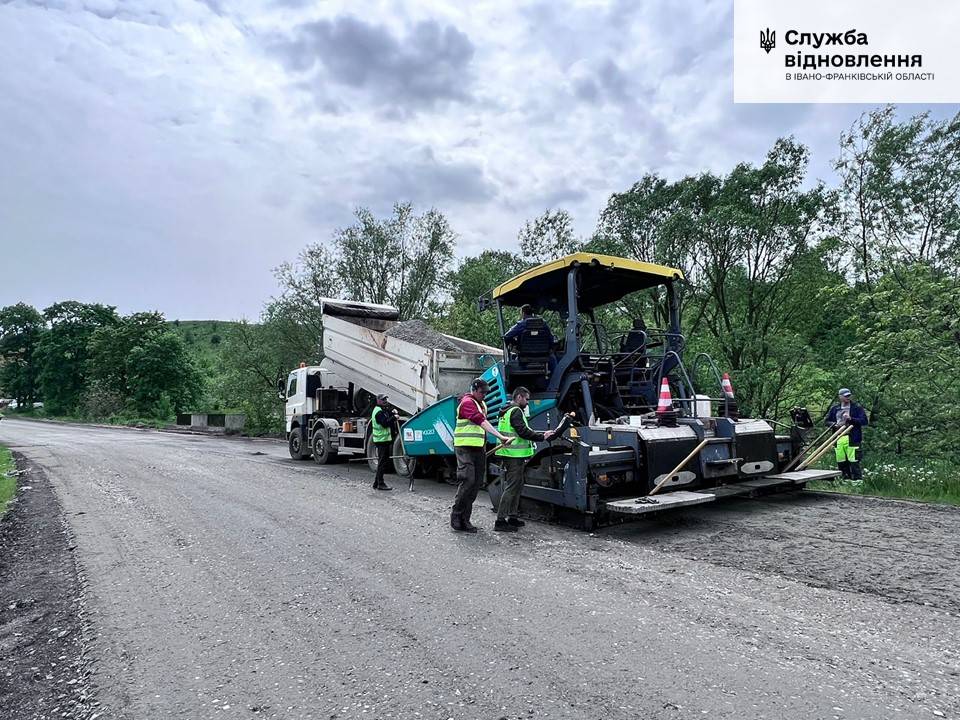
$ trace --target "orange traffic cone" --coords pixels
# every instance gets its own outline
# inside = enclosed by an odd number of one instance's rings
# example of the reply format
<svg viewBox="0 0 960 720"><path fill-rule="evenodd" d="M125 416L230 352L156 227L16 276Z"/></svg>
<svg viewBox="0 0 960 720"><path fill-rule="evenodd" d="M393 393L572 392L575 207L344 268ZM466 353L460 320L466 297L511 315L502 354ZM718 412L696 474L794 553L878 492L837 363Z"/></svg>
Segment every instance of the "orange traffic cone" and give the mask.
<svg viewBox="0 0 960 720"><path fill-rule="evenodd" d="M660 393L656 413L659 425L675 426L677 421L677 413L673 407L673 403L668 379L664 377L661 383Z"/></svg>

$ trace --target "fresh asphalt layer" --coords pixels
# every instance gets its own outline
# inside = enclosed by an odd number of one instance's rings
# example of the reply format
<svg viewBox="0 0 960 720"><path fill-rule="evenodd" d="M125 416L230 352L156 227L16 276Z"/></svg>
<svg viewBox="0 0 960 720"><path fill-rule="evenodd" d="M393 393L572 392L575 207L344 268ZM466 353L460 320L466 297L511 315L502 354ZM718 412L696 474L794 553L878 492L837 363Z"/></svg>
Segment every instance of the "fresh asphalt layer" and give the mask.
<svg viewBox="0 0 960 720"><path fill-rule="evenodd" d="M0 425L0 441L22 454L50 483L69 533L82 584L84 655L92 672L88 681L102 718L578 718L645 720L659 718L960 718L960 509L803 493L699 507L591 534L532 521L517 534L496 534L485 494L473 516L483 530L476 536L453 533L447 524L453 487L421 480L412 494L398 481L394 493L375 493L366 466L291 461L282 443L4 420Z"/></svg>

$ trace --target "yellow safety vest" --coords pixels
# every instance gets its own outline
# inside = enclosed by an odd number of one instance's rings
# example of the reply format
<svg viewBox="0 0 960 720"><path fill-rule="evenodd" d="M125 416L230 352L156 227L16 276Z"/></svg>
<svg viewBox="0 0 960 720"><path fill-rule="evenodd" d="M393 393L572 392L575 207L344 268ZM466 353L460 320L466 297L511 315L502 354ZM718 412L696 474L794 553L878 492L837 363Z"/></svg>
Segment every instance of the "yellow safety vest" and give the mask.
<svg viewBox="0 0 960 720"><path fill-rule="evenodd" d="M522 410L516 405L511 405L502 416L498 425L498 430L503 434L515 439L510 444L498 449L495 454L504 457L518 457L523 458L532 457L535 453L535 448L533 442L519 437L513 430L510 420L511 412L520 411L526 426L529 430L529 425L527 421L528 413L526 410Z"/></svg>
<svg viewBox="0 0 960 720"><path fill-rule="evenodd" d="M487 409L485 402L477 401L470 396L465 396L460 402L457 409L457 415L454 433L454 447L484 447L486 442L486 431L479 425L469 420L460 417L460 410L463 406L463 403L469 400L477 404L482 414L486 417Z"/></svg>
<svg viewBox="0 0 960 720"><path fill-rule="evenodd" d="M377 420L377 416L382 409L380 406L376 406L371 416L372 430L372 442L379 443L390 442L392 439L391 428L382 426Z"/></svg>

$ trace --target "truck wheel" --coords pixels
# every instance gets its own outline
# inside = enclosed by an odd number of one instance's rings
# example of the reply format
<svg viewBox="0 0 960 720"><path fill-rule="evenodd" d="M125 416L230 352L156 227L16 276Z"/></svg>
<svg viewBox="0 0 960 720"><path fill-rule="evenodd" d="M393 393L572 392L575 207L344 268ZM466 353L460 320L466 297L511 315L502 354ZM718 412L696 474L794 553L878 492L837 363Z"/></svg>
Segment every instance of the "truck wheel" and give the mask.
<svg viewBox="0 0 960 720"><path fill-rule="evenodd" d="M375 473L377 469L378 459L376 446L372 441L370 434L368 433L365 444L365 452L367 459L369 468L371 472ZM390 469L388 465L387 471L388 473Z"/></svg>
<svg viewBox="0 0 960 720"><path fill-rule="evenodd" d="M398 436L394 441L392 449L392 454L394 458L393 462L396 473L400 476L406 478L412 478L417 469L417 458L405 455L401 438Z"/></svg>
<svg viewBox="0 0 960 720"><path fill-rule="evenodd" d="M312 455L315 462L320 465L324 465L331 461L335 458L337 453L331 449L326 433L325 429L321 428L314 433L311 444Z"/></svg>
<svg viewBox="0 0 960 720"><path fill-rule="evenodd" d="M300 461L308 459L308 455L304 453L304 449L303 445L302 436L299 428L293 428L289 434L288 443L288 447L289 453L292 459Z"/></svg>

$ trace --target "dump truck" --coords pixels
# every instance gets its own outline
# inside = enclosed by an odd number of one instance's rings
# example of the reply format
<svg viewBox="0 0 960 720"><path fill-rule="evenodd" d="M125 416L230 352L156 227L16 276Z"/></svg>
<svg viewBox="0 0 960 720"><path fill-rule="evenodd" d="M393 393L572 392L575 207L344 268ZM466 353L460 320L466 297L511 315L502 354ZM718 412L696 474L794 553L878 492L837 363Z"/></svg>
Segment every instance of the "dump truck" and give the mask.
<svg viewBox="0 0 960 720"><path fill-rule="evenodd" d="M499 349L437 332L418 321L400 323L397 309L385 305L323 298L321 302L324 358L318 366L304 365L290 372L280 391L286 402L285 416L289 453L296 460L314 459L320 465L342 458L366 456L375 470L376 453L371 441L371 416L378 394L388 394L390 409L396 409L402 421L459 392L488 367L500 361L502 353ZM409 477L417 467L417 458L404 455L402 441L398 436L393 454L395 471ZM424 459L421 471L429 464Z"/></svg>
<svg viewBox="0 0 960 720"><path fill-rule="evenodd" d="M420 345L404 346L387 334L396 317L394 308L354 309L372 315L360 322L333 303L324 311L326 356L318 371L317 400L305 413L287 413L292 455L309 452L324 463L335 446L338 454L366 452L371 457L368 422L371 396L384 391L402 414L402 426L393 451L397 471L408 476L435 471L449 475L455 466L453 436L457 403L474 375L488 382L486 401L489 422L496 425L516 386L530 389L529 423L535 430L563 429L556 437L536 445L536 454L527 461L521 506L556 520L571 518L586 528L678 507L702 504L720 499L803 488L810 481L838 477L838 472L806 468L815 457L808 436L813 425L803 407L792 410L793 423L778 434L770 420L741 417L730 383L710 355L699 353L689 362L680 322L678 287L685 280L679 269L623 258L580 251L533 267L492 289L477 302L482 311L495 313L502 337L507 333L507 314L529 304L537 316L514 341L494 348L447 336L462 351L454 353ZM647 327L645 322L632 322L629 331L607 328L611 317L623 322L622 312L637 295L651 298L663 327ZM494 508L499 503L501 467L491 453L489 495ZM338 389L336 413L322 406L324 368L333 378L329 387ZM549 342L547 317L555 323L557 341Z"/></svg>

